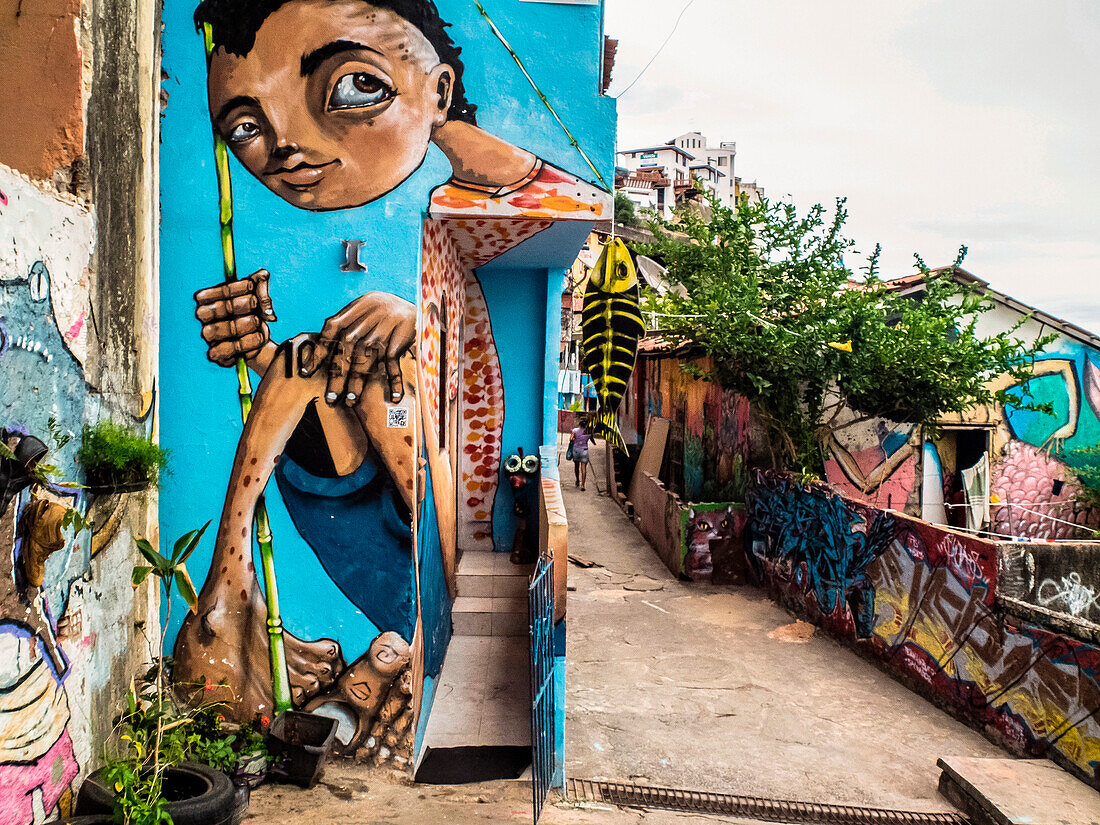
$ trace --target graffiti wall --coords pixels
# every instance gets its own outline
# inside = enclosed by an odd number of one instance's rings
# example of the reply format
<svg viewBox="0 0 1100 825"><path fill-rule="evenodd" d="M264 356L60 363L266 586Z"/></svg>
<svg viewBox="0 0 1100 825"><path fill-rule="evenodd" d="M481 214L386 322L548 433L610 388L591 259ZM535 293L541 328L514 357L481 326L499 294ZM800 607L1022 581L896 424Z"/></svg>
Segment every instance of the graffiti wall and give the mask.
<svg viewBox="0 0 1100 825"><path fill-rule="evenodd" d="M144 403L115 393L126 380L110 370L92 373L92 353L105 360L104 343L96 336L92 320L93 262L97 238L95 213L85 203L0 166L0 577L0 825L28 825L55 813L68 814L80 775L95 766L124 683L119 672L128 660L149 661L149 645L134 628L148 619L152 607L147 594L135 594L129 582L131 536L138 530L148 535L148 503L125 496L94 496L78 486L84 474L76 458L83 423L110 417L150 433L153 424L152 383ZM76 511L95 525L78 533L63 522L68 511ZM148 359L150 341L142 341Z"/></svg>
<svg viewBox="0 0 1100 825"><path fill-rule="evenodd" d="M995 606L998 584L998 545L835 495L823 486L804 488L789 480L760 474L750 513L753 541L750 559L755 575L777 598L870 656L874 656L928 698L981 729L1016 754L1050 757L1100 789L1100 647L1004 616Z"/></svg>
<svg viewBox="0 0 1100 825"><path fill-rule="evenodd" d="M662 480L686 501L734 501L743 497L744 461L749 449L750 412L747 401L710 383L689 377L680 366L693 358L673 351L659 339L647 339L640 346L640 357L627 398L632 399L619 408L624 434L629 443L640 443L650 415L671 420L670 447L672 462ZM706 369L706 357L697 357L699 367Z"/></svg>
<svg viewBox="0 0 1100 825"><path fill-rule="evenodd" d="M555 375L560 331L546 326L548 292L610 202L598 179L609 179L614 106L596 95L601 9L503 0L484 4L496 31L472 4L455 0L290 0L268 3L169 0L165 9L165 89L172 93L163 124L162 331L163 430L166 443L191 459L169 482L168 530L181 531L214 517L220 524L213 547L193 558L203 582L198 613L171 630L180 682L219 685L242 716L288 704L337 718L342 753L409 765L448 646L459 554L510 549L516 524L510 493L502 489L502 459L520 449L537 456L555 399L543 394L550 336ZM242 430L241 385L255 392ZM521 53L532 78L519 71L508 49ZM282 639L267 627L277 608Z"/></svg>
<svg viewBox="0 0 1100 825"><path fill-rule="evenodd" d="M962 472L973 466L975 452L966 443L978 438L987 440L977 451L987 453L990 464L989 491L992 501L986 522L989 531L1001 536L1059 540L1087 538L1100 517L1076 501L1078 487L1070 468L1088 460L1075 451L1100 444L1100 366L1100 352L1086 340L1086 333L1060 331L1032 319L1018 333L1025 341L1056 332L1059 337L1046 348L1025 388L1035 404L1050 404L1052 413L1016 409L974 409L965 416L946 422L957 428L940 436L934 442L922 443L922 435L915 427L878 420L839 431L829 444L828 480L849 495L877 506L954 524L952 509L961 507ZM981 323L989 330L1010 328L1022 314L1000 303Z"/></svg>

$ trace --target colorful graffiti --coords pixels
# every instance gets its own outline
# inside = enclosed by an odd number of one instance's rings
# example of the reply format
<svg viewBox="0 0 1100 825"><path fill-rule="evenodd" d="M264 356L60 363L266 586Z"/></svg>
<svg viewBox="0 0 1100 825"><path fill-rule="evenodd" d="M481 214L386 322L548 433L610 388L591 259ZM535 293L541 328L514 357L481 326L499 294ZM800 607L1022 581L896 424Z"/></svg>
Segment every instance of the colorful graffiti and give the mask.
<svg viewBox="0 0 1100 825"><path fill-rule="evenodd" d="M1095 350L1065 335L1049 346L1026 387L1034 404L1050 404L1052 413L1014 408L973 410L956 422L961 426L974 425L976 434L989 434L991 504L987 529L999 536L1062 540L1083 538L1100 517L1075 500L1079 489L1070 468L1075 461L1074 450L1100 444L1100 383L1088 380L1097 370L1094 363L1100 356ZM930 503L937 509L941 500L947 504L945 520L953 523L950 500L961 489L960 473L965 467L956 465L956 432L946 432L922 450L920 433L915 427L878 420L835 434L828 443L827 479L846 494L880 507L921 515ZM1008 389L1001 380L994 387Z"/></svg>
<svg viewBox="0 0 1100 825"><path fill-rule="evenodd" d="M87 277L85 268L92 252L92 220L83 208L44 193L20 177L0 168L6 219L0 232L0 388L0 441L15 459L0 456L0 825L25 825L56 812L67 813L72 799L71 786L79 771L71 702L83 699L83 689L91 681L82 667L75 683L84 682L75 698L68 696L81 634L81 593L91 551L90 539L61 532L59 517L69 505L86 512L85 497L52 485L30 496L31 478L27 467L45 459L68 478L77 478L74 443L58 447L50 436L51 426L70 432L84 421L86 394L83 360L86 355Z"/></svg>
<svg viewBox="0 0 1100 825"><path fill-rule="evenodd" d="M203 411L187 391L175 392L163 418L167 443L194 446L228 477L218 530L196 613L185 618L175 637L176 678L183 684L210 686L243 717L273 707L268 592L261 585L252 532L258 513L270 511L286 627L282 632L292 705L338 719L340 750L360 758L410 766L427 682L440 672L450 634L458 552L504 547L499 490L508 409L510 422L530 418L541 433L541 409L515 402L497 343L520 325L510 306L491 313L482 271L561 221L594 221L609 208L607 193L478 124L486 112L471 99L494 70L470 33L498 42L480 17L472 28L467 8L444 0L275 0L258 9L246 0L201 0L193 18L213 41L208 67L181 2L167 4L167 60L182 85L166 115L167 175L179 188L165 188L165 247L209 262L218 244L200 250L192 237L193 197L208 197L214 182L181 148L211 124L231 153L237 257L266 267L241 280L213 285L190 269L165 270L164 328L182 331L178 276L191 285L208 364L233 368L241 358L260 381L242 434L228 428L236 396L202 400L217 412L197 446L187 428ZM208 365L195 364L194 348L164 364L167 385L178 391L200 374L217 381ZM208 481L190 473L172 482L188 513L211 505ZM279 497L263 498L272 475ZM526 369L541 377L541 360Z"/></svg>
<svg viewBox="0 0 1100 825"><path fill-rule="evenodd" d="M754 539L752 561L756 576L782 601L889 666L928 698L975 724L1016 753L1054 758L1100 789L1100 649L1085 642L1006 618L994 606L998 577L998 546L898 514L889 514L839 496L823 487L804 488L789 480L761 475L750 511Z"/></svg>
<svg viewBox="0 0 1100 825"><path fill-rule="evenodd" d="M744 461L749 449L749 405L746 400L715 385L690 377L681 367L683 357L659 346L655 350L643 340L640 350L640 363L631 380L628 397L638 396L637 419L624 419L622 423L625 436L636 443L641 441L648 415L670 419L673 430L669 446L678 478L664 477L663 482L687 501L733 501L742 499L744 484ZM706 369L706 358L700 358L699 365Z"/></svg>

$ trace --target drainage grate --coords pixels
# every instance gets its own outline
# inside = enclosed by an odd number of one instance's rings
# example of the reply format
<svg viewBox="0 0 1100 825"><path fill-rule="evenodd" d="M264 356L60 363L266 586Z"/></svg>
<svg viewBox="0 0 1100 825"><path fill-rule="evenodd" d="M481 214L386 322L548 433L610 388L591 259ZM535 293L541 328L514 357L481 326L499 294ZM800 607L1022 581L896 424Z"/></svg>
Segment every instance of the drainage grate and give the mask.
<svg viewBox="0 0 1100 825"><path fill-rule="evenodd" d="M798 823L817 825L970 825L970 819L959 813L910 812L860 807L777 800L722 794L641 786L623 783L570 779L568 785L569 799L603 802L619 805L678 811L726 815L771 822Z"/></svg>

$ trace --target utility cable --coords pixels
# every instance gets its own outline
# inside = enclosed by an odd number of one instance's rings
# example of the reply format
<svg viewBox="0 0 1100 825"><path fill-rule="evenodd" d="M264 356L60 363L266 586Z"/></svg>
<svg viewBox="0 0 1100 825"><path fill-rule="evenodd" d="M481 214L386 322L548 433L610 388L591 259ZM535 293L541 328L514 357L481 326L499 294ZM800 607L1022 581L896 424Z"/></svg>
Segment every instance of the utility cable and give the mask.
<svg viewBox="0 0 1100 825"><path fill-rule="evenodd" d="M677 18L672 29L664 41L641 71L629 85L621 92L615 96L616 101L627 94L649 69L671 40L678 28L680 23L688 10L695 2L695 0L688 0L684 7Z"/></svg>
<svg viewBox="0 0 1100 825"><path fill-rule="evenodd" d="M494 34L508 52L534 90L539 99L555 119L569 140L571 145L582 157L595 174L606 191L612 190L603 176L584 150L531 75L520 57L488 14L480 0L473 0L474 4L491 29ZM612 224L614 219L612 215Z"/></svg>

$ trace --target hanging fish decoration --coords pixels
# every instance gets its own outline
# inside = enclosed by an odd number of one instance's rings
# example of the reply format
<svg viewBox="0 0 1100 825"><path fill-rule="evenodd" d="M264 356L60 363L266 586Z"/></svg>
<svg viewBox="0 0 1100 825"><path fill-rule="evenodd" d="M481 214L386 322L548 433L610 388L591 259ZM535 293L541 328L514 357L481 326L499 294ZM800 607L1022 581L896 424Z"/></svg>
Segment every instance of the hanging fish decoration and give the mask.
<svg viewBox="0 0 1100 825"><path fill-rule="evenodd" d="M616 412L625 393L636 362L638 343L646 329L640 311L639 283L635 268L625 244L617 237L606 245L597 264L593 269L585 292L582 319L582 346L585 370L592 379L599 402L599 409L589 425L592 434L605 439L613 447L626 453L626 446L616 419Z"/></svg>

